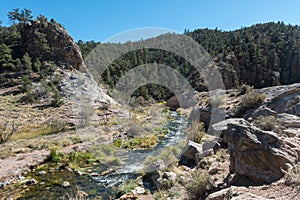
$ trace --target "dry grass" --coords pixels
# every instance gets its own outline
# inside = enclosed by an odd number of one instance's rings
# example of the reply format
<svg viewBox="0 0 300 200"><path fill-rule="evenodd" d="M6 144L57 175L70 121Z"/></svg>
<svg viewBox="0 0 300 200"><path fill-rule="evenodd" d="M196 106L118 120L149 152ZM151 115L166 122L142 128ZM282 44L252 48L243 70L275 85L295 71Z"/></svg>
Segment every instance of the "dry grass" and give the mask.
<svg viewBox="0 0 300 200"><path fill-rule="evenodd" d="M255 125L259 128L266 131L271 131L275 129L279 124L278 120L273 116L267 116L265 117L261 117L256 120L255 121Z"/></svg>
<svg viewBox="0 0 300 200"><path fill-rule="evenodd" d="M192 122L189 127L187 131L188 131L188 140L189 140L193 141L197 143L201 143L203 140L206 134L204 126L204 123L202 122L192 121Z"/></svg>
<svg viewBox="0 0 300 200"><path fill-rule="evenodd" d="M194 200L203 199L205 194L205 192L208 186L210 181L209 176L208 174L199 172L200 171L194 171L191 175L190 181L185 185L185 187L189 195L189 199Z"/></svg>
<svg viewBox="0 0 300 200"><path fill-rule="evenodd" d="M21 129L18 133L13 135L10 139L16 141L14 140L27 139L31 139L39 136L48 135L52 133L52 131L50 127L42 126L38 126L40 127L29 127Z"/></svg>

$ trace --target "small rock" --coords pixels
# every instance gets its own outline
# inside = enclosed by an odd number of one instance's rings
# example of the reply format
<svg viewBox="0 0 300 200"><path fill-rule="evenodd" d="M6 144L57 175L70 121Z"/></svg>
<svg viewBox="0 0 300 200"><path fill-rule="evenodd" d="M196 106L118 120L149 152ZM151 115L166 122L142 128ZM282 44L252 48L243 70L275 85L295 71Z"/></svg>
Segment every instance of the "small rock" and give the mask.
<svg viewBox="0 0 300 200"><path fill-rule="evenodd" d="M163 176L162 177L167 179L170 180L175 181L177 176L174 172L164 172Z"/></svg>
<svg viewBox="0 0 300 200"><path fill-rule="evenodd" d="M158 161L153 162L144 170L147 172L152 172L162 170L166 168L165 163L162 161L158 160Z"/></svg>
<svg viewBox="0 0 300 200"><path fill-rule="evenodd" d="M90 175L91 177L95 177L99 176L99 173L91 173Z"/></svg>
<svg viewBox="0 0 300 200"><path fill-rule="evenodd" d="M25 177L24 176L20 176L18 177L19 181L24 181L25 179Z"/></svg>
<svg viewBox="0 0 300 200"><path fill-rule="evenodd" d="M4 188L7 184L6 182L1 182L0 184L0 188Z"/></svg>
<svg viewBox="0 0 300 200"><path fill-rule="evenodd" d="M74 171L68 166L66 166L65 169L70 172Z"/></svg>
<svg viewBox="0 0 300 200"><path fill-rule="evenodd" d="M219 164L215 162L211 164L208 171L209 174L212 175L216 174L221 170Z"/></svg>
<svg viewBox="0 0 300 200"><path fill-rule="evenodd" d="M45 175L46 173L47 172L43 170L43 171L38 172L39 175Z"/></svg>
<svg viewBox="0 0 300 200"><path fill-rule="evenodd" d="M143 181L141 181L137 183L139 184L137 185L143 186L144 182L143 184Z"/></svg>
<svg viewBox="0 0 300 200"><path fill-rule="evenodd" d="M26 184L27 185L33 185L37 184L37 180L33 179L31 179L27 181Z"/></svg>
<svg viewBox="0 0 300 200"><path fill-rule="evenodd" d="M64 181L62 185L64 187L69 187L70 185L71 184L67 181Z"/></svg>
<svg viewBox="0 0 300 200"><path fill-rule="evenodd" d="M141 187L137 186L139 187L135 187L133 191L132 189L132 193L135 194L144 194L145 193L145 189Z"/></svg>
<svg viewBox="0 0 300 200"><path fill-rule="evenodd" d="M73 73L70 77L71 81L72 80L78 79L78 76L74 74Z"/></svg>

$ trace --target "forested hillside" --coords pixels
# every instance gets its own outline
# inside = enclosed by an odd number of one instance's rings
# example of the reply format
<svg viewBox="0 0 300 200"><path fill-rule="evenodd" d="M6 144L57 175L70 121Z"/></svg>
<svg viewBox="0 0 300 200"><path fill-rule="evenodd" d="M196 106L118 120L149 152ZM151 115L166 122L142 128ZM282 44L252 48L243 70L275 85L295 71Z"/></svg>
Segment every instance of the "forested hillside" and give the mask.
<svg viewBox="0 0 300 200"><path fill-rule="evenodd" d="M300 82L300 30L298 26L286 25L282 22L259 24L249 27L233 31L227 31L203 29L195 30L191 32L185 30L185 34L191 37L199 43L211 56L220 70L223 77L225 88L231 88L238 87L242 82L251 85L257 88L291 83ZM0 82L2 86L13 85L15 80L9 78L22 76L29 79L33 72L37 77L38 81L51 74L58 65L67 68L71 66L79 69L82 61L79 50L74 50L74 55L65 55L64 51L61 47L68 48L72 42L72 38L60 38L61 43L54 42L53 38L59 38L59 33L65 31L60 24L41 15L34 21L30 10L26 9L22 10L16 9L7 14L12 24L10 27L0 27L0 74ZM124 55L107 68L102 77L102 83L106 84L112 89L120 78L129 70L137 66L148 63L165 64L179 71L191 84L196 90L202 91L207 89L201 77L197 72L186 60L172 53L161 50L151 49L140 49L128 53ZM142 87L134 93L134 97L143 96L147 101L152 97L155 99L168 99L173 93L163 86L153 84ZM78 44L84 58L93 49L98 45L110 45L92 41L84 42L79 39Z"/></svg>
<svg viewBox="0 0 300 200"><path fill-rule="evenodd" d="M7 87L18 86L14 93L27 93L20 101L26 103L38 102L43 99L49 102L49 106L59 106L62 104L59 84L60 80L59 76L53 75L58 68L65 69L79 69L82 64L82 58L79 48L63 27L53 19L49 21L45 16L40 15L34 20L30 10L26 9L23 10L15 9L7 14L12 25L8 27L0 26L0 87Z"/></svg>
<svg viewBox="0 0 300 200"><path fill-rule="evenodd" d="M277 23L270 23L260 24L230 32L224 32L217 30L200 29L186 34L201 44L216 60L221 67L224 65L228 67L239 82L245 82L256 87L262 87L283 84L288 84L300 81L300 30L298 26L285 25L284 23L279 22Z"/></svg>
<svg viewBox="0 0 300 200"><path fill-rule="evenodd" d="M185 34L191 37L203 46L206 51L211 55L222 74L224 82L225 88L234 88L243 83L255 86L255 88L300 82L300 30L298 26L286 25L282 22L272 23L259 24L249 27L233 31L227 31L203 29L199 29L191 32L185 30ZM149 49L140 49L140 50L128 53L121 58L115 61L106 71L103 76L103 82L113 88L116 83L123 74L130 69L136 66L147 63L152 63L165 64L176 69L187 78L193 87L198 91L205 90L205 86L202 81L201 77L195 71L185 60L171 53L159 50ZM162 86L154 85L151 85L140 88L135 94L137 96L143 95L147 100L151 96L157 99L165 99L172 95L170 91ZM108 45L98 43L93 41L87 42L79 41L78 43L84 56L88 54L90 50L99 45Z"/></svg>

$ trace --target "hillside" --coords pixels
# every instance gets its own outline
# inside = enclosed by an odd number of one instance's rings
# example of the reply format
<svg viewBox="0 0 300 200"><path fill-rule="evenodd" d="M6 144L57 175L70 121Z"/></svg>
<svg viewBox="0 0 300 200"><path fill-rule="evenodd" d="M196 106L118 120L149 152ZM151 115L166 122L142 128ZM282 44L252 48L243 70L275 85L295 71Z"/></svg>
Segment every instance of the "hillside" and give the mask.
<svg viewBox="0 0 300 200"><path fill-rule="evenodd" d="M281 22L276 23L270 22L271 23L259 24L233 31L224 31L218 30L200 29L185 33L199 43L212 57L222 74L224 84L227 89L237 87L243 83L254 86L256 88L288 84L295 83L300 81L300 30L298 26L286 25ZM165 64L179 71L183 76L187 78L191 85L198 91L207 90L203 80L193 67L188 62L172 53L154 49L139 49L139 50L127 53L107 68L102 78L104 83L113 88L121 76L134 67L147 63ZM168 99L172 94L168 89L161 86L154 85L150 85L137 90L134 96L142 96L147 99L151 97L158 99ZM101 44L93 41L87 42L79 41L78 44L85 57L89 52L98 45L109 46L109 44ZM132 43L139 43L140 41Z"/></svg>

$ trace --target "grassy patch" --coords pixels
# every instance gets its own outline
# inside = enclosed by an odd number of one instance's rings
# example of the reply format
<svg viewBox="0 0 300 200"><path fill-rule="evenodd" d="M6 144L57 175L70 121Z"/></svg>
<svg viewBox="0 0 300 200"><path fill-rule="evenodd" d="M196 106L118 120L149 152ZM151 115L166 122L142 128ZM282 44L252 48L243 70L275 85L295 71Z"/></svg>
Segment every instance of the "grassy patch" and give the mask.
<svg viewBox="0 0 300 200"><path fill-rule="evenodd" d="M108 144L99 144L101 145L94 146L89 149L89 153L90 151L98 160L107 165L112 166L118 166L122 164L122 161L118 158L117 158L115 154L116 154L116 148L114 145Z"/></svg>
<svg viewBox="0 0 300 200"><path fill-rule="evenodd" d="M57 164L59 163L63 165L67 165L74 169L87 167L94 163L99 161L94 155L88 152L72 152L68 154L57 152L57 150L55 149L51 149L50 152L49 156L47 157L45 161Z"/></svg>
<svg viewBox="0 0 300 200"><path fill-rule="evenodd" d="M120 186L119 188L119 192L123 194L130 193L134 188L138 186L137 182L135 181L137 180L130 180Z"/></svg>
<svg viewBox="0 0 300 200"><path fill-rule="evenodd" d="M157 145L158 141L158 140L157 136L153 135L150 136L138 137L126 140L121 139L117 139L113 142L116 147L119 147L127 149L148 149L153 147Z"/></svg>
<svg viewBox="0 0 300 200"><path fill-rule="evenodd" d="M49 127L45 126L41 126L39 127L29 127L21 129L18 133L13 135L11 138L11 140L28 139L34 138L38 136L47 135L52 134L52 129Z"/></svg>
<svg viewBox="0 0 300 200"><path fill-rule="evenodd" d="M219 149L221 150L217 151L216 156L216 161L218 162L222 162L222 163L229 159L229 154L226 149Z"/></svg>

